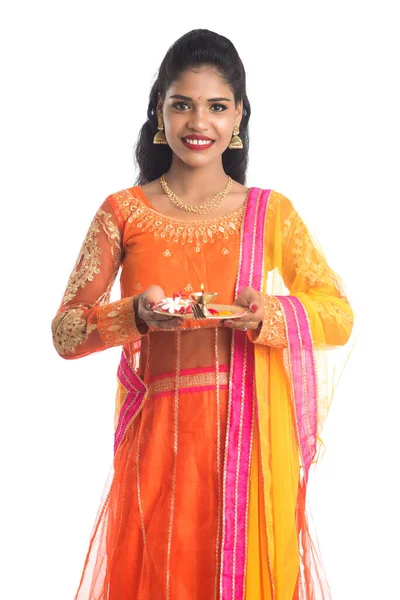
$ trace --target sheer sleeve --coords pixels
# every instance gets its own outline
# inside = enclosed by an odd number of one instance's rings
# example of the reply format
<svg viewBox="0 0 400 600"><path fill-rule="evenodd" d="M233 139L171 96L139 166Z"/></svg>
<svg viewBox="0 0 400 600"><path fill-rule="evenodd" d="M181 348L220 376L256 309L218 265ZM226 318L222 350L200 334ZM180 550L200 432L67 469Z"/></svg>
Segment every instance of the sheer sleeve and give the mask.
<svg viewBox="0 0 400 600"><path fill-rule="evenodd" d="M61 304L52 322L52 333L54 346L59 355L66 359L74 359L137 339L143 336L135 323L134 296L121 299L110 304L110 294L123 257L122 243L124 226L124 220L112 195L102 203L91 223L66 287Z"/></svg>
<svg viewBox="0 0 400 600"><path fill-rule="evenodd" d="M341 280L329 265L322 250L312 237L304 222L288 198L274 191L274 197L269 211L269 219L266 226L267 262L268 271L273 272L276 268L282 278L290 296L296 296L303 304L309 319L311 332L315 341L327 347L333 347L345 345L349 338L352 330L354 317L352 309L344 292ZM249 333L253 342L277 346L287 346L284 317L278 294L270 295L262 293L265 309L265 318L260 329Z"/></svg>
<svg viewBox="0 0 400 600"><path fill-rule="evenodd" d="M261 295L264 307L264 318L260 327L256 330L248 330L248 337L255 343L279 347L283 347L287 346L287 340L284 317L279 300L275 296L262 293Z"/></svg>

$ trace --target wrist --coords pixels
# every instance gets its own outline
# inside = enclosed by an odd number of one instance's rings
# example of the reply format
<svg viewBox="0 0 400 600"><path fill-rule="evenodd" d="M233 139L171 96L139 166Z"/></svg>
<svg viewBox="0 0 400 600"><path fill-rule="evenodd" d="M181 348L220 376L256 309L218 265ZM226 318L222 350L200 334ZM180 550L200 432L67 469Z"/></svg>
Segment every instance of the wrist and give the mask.
<svg viewBox="0 0 400 600"><path fill-rule="evenodd" d="M149 328L147 324L139 315L139 305L140 297L142 296L135 296L133 300L134 313L135 323L138 330L142 335L145 335L149 330Z"/></svg>
<svg viewBox="0 0 400 600"><path fill-rule="evenodd" d="M258 325L257 328L254 329L254 336L258 336L260 333L263 326L263 320L261 320Z"/></svg>

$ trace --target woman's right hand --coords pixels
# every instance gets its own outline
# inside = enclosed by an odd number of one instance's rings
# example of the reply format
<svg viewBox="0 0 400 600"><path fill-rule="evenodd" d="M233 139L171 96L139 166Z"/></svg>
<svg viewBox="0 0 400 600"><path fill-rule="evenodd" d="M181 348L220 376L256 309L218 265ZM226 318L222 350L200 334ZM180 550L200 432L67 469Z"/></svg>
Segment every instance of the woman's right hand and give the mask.
<svg viewBox="0 0 400 600"><path fill-rule="evenodd" d="M153 328L165 329L178 328L183 325L183 319L175 316L166 314L164 315L155 313L152 309L157 303L165 297L164 289L157 285L152 285L141 294L135 298L135 312L137 320L137 325L140 330L143 325Z"/></svg>

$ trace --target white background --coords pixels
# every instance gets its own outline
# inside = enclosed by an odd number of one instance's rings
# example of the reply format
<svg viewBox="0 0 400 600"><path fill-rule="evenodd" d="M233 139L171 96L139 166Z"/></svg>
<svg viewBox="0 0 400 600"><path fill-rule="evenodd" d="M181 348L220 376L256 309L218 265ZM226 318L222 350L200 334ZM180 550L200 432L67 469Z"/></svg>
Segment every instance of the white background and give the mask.
<svg viewBox="0 0 400 600"><path fill-rule="evenodd" d="M399 494L395 487L398 471L398 295L399 113L399 36L394 2L318 1L286 2L228 2L144 2L71 0L67 2L14 2L0 15L1 73L1 181L2 263L1 488L1 598L13 599L72 600L78 583L94 519L112 460L114 398L120 347L74 361L63 361L52 347L50 327L81 244L94 213L108 194L134 184L133 147L146 114L148 96L156 71L168 47L185 32L202 26L231 38L244 62L252 113L250 122L251 150L247 185L273 188L289 197L321 244L332 267L340 274L357 317L358 340L336 394L324 432L328 450L310 478L310 500L322 553L335 600L400 598L398 586Z"/></svg>

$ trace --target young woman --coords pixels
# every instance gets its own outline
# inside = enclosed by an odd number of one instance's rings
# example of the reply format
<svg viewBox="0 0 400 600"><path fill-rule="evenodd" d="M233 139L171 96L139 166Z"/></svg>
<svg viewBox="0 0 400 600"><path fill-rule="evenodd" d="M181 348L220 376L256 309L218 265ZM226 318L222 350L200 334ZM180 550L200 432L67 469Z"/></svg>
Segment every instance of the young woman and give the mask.
<svg viewBox="0 0 400 600"><path fill-rule="evenodd" d="M283 600L329 598L329 587L307 526L306 489L310 464L316 461L319 437L330 400L327 349L347 344L354 316L341 284L289 199L273 190L245 186L250 106L246 93L244 67L231 41L208 30L193 30L179 39L167 52L151 91L146 122L142 127L136 150L139 175L135 186L109 195L95 214L52 325L54 346L62 358L74 359L118 345L122 346L115 414L114 466L95 525L76 599L84 600L204 600ZM154 311L161 298L200 291L202 284L207 292L217 292L215 303L246 308L239 318L192 320ZM121 299L110 303L110 291L121 266Z"/></svg>

